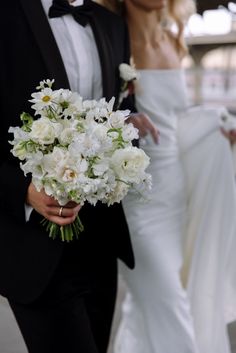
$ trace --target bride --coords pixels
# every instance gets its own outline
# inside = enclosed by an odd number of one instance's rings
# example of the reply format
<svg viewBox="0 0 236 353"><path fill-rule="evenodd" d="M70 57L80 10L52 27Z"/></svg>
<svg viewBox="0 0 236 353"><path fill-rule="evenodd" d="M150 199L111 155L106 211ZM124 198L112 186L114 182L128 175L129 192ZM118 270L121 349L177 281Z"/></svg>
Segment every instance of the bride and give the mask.
<svg viewBox="0 0 236 353"><path fill-rule="evenodd" d="M236 262L234 258L236 235L236 196L231 148L229 141L222 134L223 119L227 118L227 113L223 108L199 107L191 108L188 100L184 73L181 68L181 60L187 51L182 38L184 24L194 7L193 0L124 0L124 13L128 24L131 41L131 50L135 64L140 76L136 86L135 94L138 111L147 113L160 130L159 145L155 144L150 136L140 140L140 145L151 158L149 171L153 178L153 187L146 202L141 202L135 193L130 193L123 203L132 239L136 263L135 269L131 271L122 267L121 272L127 284L128 291L122 307L122 318L115 341L114 353L230 353L230 348L227 333L226 320L233 310L234 293L236 273ZM178 31L173 34L170 29L173 22ZM231 137L235 135L224 131L225 136Z"/></svg>

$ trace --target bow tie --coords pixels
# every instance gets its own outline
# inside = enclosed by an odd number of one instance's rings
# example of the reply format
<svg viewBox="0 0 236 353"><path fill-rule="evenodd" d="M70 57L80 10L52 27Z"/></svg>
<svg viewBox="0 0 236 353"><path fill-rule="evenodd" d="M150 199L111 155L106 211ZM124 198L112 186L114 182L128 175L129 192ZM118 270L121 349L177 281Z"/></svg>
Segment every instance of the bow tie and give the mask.
<svg viewBox="0 0 236 353"><path fill-rule="evenodd" d="M90 1L84 1L86 2L82 5L78 6L73 6L67 1L69 0L53 0L52 6L49 9L49 18L53 18L60 17L67 14L71 14L77 22L83 26L84 26L88 23L91 16L92 12L89 2Z"/></svg>

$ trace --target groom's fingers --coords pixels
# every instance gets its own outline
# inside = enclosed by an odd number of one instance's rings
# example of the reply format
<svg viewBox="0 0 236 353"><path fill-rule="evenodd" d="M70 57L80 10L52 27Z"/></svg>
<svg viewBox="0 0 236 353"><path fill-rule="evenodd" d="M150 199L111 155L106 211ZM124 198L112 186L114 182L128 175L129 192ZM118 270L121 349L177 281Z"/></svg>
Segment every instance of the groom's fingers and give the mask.
<svg viewBox="0 0 236 353"><path fill-rule="evenodd" d="M28 189L26 203L32 207L40 214L48 220L61 226L66 225L72 223L75 219L81 207L81 206L74 202L70 202L65 205L62 209L58 202L53 198L49 196L42 190L39 193L31 182Z"/></svg>
<svg viewBox="0 0 236 353"><path fill-rule="evenodd" d="M74 222L76 218L76 216L70 217L51 216L48 218L46 218L50 221L60 226L63 226L68 225Z"/></svg>
<svg viewBox="0 0 236 353"><path fill-rule="evenodd" d="M72 207L61 206L55 207L49 207L47 212L49 216L53 216L66 218L70 217L77 216L78 213L82 206L78 205L77 206L72 208Z"/></svg>
<svg viewBox="0 0 236 353"><path fill-rule="evenodd" d="M59 207L48 207L45 215L43 216L52 222L62 226L72 223L76 218L81 207L80 205L76 205L75 207L57 206Z"/></svg>

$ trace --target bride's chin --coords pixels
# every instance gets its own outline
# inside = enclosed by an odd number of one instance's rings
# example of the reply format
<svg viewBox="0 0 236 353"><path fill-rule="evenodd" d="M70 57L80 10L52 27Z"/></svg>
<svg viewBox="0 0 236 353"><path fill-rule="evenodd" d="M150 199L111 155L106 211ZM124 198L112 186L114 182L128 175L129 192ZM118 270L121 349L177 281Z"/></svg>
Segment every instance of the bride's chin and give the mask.
<svg viewBox="0 0 236 353"><path fill-rule="evenodd" d="M166 9L168 4L168 0L130 0L126 0L128 4L130 2L134 7L138 7L146 12L161 11L165 10ZM123 2L124 0L122 0Z"/></svg>
<svg viewBox="0 0 236 353"><path fill-rule="evenodd" d="M160 11L164 10L167 6L167 0L160 0L162 1L158 1L160 2L156 5L155 10Z"/></svg>
<svg viewBox="0 0 236 353"><path fill-rule="evenodd" d="M159 8L162 9L166 8L167 6L167 0L164 0L160 1L160 5Z"/></svg>

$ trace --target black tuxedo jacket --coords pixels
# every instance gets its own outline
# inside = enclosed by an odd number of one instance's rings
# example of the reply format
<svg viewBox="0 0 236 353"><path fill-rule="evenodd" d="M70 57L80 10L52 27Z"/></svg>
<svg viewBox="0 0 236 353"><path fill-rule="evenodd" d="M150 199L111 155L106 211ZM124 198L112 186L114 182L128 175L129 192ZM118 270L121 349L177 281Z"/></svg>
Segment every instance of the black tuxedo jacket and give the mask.
<svg viewBox="0 0 236 353"><path fill-rule="evenodd" d="M41 79L55 79L55 88L69 88L69 83L61 57L43 9L40 0L12 0L2 3L2 17L0 23L0 117L1 121L0 138L0 293L12 300L24 303L31 302L40 295L52 276L62 253L63 247L67 245L58 240L51 240L40 224L40 215L33 211L32 216L29 222L25 222L24 204L30 177L25 177L20 169L17 159L11 155L9 141L13 136L8 133L9 126L16 126L20 124L19 116L22 111L30 112L29 98ZM120 63L129 61L128 37L125 25L119 17L97 4L92 3L94 16L91 24L97 44L102 68L103 94L108 99L113 96L118 97L120 89L120 82L118 67ZM100 205L93 207L86 204L79 213L85 229L80 238L86 238L92 248L96 247L103 257L109 252L119 257L130 267L134 267L134 260L127 226L121 204L110 207ZM108 227L108 221L113 225Z"/></svg>

